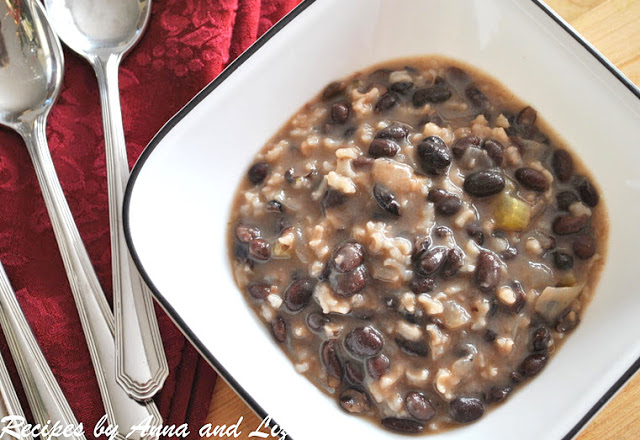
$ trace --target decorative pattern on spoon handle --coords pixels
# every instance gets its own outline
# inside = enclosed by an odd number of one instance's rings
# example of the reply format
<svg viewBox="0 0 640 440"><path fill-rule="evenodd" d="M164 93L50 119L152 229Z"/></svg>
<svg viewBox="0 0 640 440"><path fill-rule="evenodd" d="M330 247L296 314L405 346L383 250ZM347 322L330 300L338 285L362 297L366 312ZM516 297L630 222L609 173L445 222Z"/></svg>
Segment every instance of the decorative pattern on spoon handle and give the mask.
<svg viewBox="0 0 640 440"><path fill-rule="evenodd" d="M131 399L117 383L115 373L114 319L110 310L63 193L48 148L45 133L45 114L36 118L32 126L32 131L22 133L34 166L59 247L83 328L107 415L111 425L117 424L120 428L120 437L122 440L132 427L151 417L153 426L161 423L161 417L153 402L143 404ZM128 438L136 438L136 434Z"/></svg>
<svg viewBox="0 0 640 440"><path fill-rule="evenodd" d="M19 305L4 269L0 263L0 322L23 385L32 412L37 423L43 425L50 420L53 424L57 421L61 423L63 428L69 426L80 427L52 372L45 359L24 315ZM9 415L18 415L24 417L21 407L13 389L3 361L0 357L0 380L3 384L2 401ZM64 438L79 440L85 440L84 434L78 433Z"/></svg>
<svg viewBox="0 0 640 440"><path fill-rule="evenodd" d="M120 98L118 86L118 71L121 55L111 55L102 60L98 58L92 61L97 76L100 92L105 140L113 275L114 309L116 324L116 371L118 383L133 397L140 400L149 399L160 390L169 372L155 313L151 293L141 277L130 256L125 239L122 218L122 208L129 171L120 104Z"/></svg>

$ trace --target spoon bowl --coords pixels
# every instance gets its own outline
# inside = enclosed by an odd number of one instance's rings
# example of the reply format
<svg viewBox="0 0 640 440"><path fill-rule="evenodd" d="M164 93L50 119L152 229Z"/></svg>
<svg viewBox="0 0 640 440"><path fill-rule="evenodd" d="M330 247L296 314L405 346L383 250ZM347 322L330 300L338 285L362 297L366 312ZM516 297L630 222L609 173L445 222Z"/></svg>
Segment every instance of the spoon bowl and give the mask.
<svg viewBox="0 0 640 440"><path fill-rule="evenodd" d="M59 93L64 67L62 48L52 29L44 23L46 19L42 8L38 5L32 8L28 7L21 8L15 7L4 14L0 13L0 124L24 134L38 116L45 118ZM11 0L6 1L11 4Z"/></svg>
<svg viewBox="0 0 640 440"><path fill-rule="evenodd" d="M107 57L114 54L123 55L133 47L144 32L151 10L149 0L86 0L82 1L66 0L45 0L44 2L51 21L54 25L58 35L73 51L88 59L96 57Z"/></svg>

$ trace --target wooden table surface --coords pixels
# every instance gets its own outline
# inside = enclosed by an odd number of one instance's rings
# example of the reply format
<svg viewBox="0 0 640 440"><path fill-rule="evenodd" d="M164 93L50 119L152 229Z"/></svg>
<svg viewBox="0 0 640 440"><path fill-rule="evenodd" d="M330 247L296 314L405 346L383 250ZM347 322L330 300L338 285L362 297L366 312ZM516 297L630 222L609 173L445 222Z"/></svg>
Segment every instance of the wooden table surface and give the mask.
<svg viewBox="0 0 640 440"><path fill-rule="evenodd" d="M549 0L545 2L568 22L626 75L631 81L640 86L640 0ZM587 426L575 440L640 440L640 375L636 374ZM221 378L216 384L207 421L213 425L234 424L241 415L244 419L241 426L247 427L239 438L246 439L249 431L258 427L261 421L253 412Z"/></svg>

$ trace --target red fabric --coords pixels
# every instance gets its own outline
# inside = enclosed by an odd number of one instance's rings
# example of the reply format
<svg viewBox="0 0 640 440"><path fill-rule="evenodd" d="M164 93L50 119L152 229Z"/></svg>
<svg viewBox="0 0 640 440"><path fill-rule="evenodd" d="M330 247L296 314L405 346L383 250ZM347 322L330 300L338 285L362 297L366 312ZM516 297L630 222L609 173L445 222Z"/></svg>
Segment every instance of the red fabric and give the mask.
<svg viewBox="0 0 640 440"><path fill-rule="evenodd" d="M120 73L120 85L125 131L131 166L144 147L165 122L259 36L297 4L297 0L153 0L151 22L141 42L124 61ZM84 423L87 438L93 438L93 427L104 412L79 320L46 210L29 157L18 134L0 128L0 256L28 320L50 365L79 421ZM104 144L98 90L94 75L88 64L70 51L65 51L66 64L64 84L60 96L49 117L48 136L52 156L72 212L106 294L111 302L110 246ZM156 308L170 368L170 376L156 400L166 424L189 423L194 439L208 410L216 375L161 310ZM0 348L16 384L19 380L3 339ZM19 391L25 407L24 393Z"/></svg>

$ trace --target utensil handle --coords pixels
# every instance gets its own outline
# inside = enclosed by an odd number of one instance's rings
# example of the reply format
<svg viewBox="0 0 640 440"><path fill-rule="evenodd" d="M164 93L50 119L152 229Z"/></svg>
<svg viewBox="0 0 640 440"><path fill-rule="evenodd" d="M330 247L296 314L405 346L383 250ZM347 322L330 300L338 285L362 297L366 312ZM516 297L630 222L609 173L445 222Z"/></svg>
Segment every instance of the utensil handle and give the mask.
<svg viewBox="0 0 640 440"><path fill-rule="evenodd" d="M100 92L105 141L113 275L114 309L116 324L116 370L118 382L134 399L145 400L151 398L162 386L168 375L168 367L153 305L151 293L134 264L126 244L122 218L122 210L126 185L130 174L123 127L118 84L119 55L110 55L103 60L98 58L93 63L98 81Z"/></svg>
<svg viewBox="0 0 640 440"><path fill-rule="evenodd" d="M21 309L2 265L0 263L0 324L4 333L19 374L34 417L37 423L44 424L48 421L60 422L63 428L69 426L80 427L54 376L43 355ZM24 416L15 392L12 387L4 362L0 358L0 381L3 387L3 402L7 408L9 414ZM85 435L78 433L64 438L80 440L85 440Z"/></svg>
<svg viewBox="0 0 640 440"><path fill-rule="evenodd" d="M154 424L160 424L161 418L153 402L143 404L131 399L117 383L115 373L114 320L63 193L48 148L45 132L45 114L33 121L30 132L22 133L34 166L58 244L77 308L107 415L110 423L120 427L120 432L128 433L130 428L151 416Z"/></svg>
<svg viewBox="0 0 640 440"><path fill-rule="evenodd" d="M25 416L14 388L3 358L0 354L0 420L7 416L19 416L24 418ZM0 423L0 427L4 427L5 423ZM16 365L18 362L16 359Z"/></svg>

